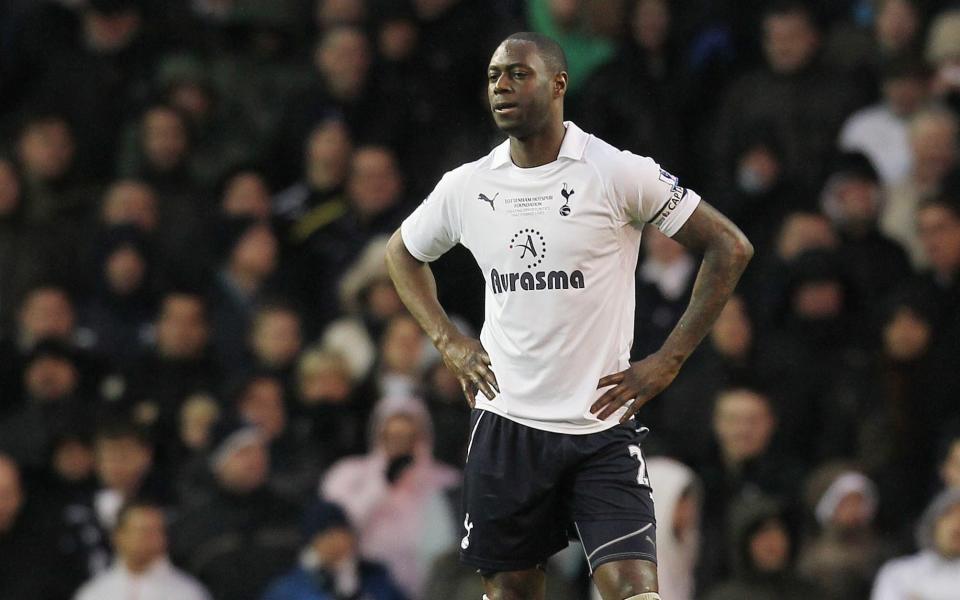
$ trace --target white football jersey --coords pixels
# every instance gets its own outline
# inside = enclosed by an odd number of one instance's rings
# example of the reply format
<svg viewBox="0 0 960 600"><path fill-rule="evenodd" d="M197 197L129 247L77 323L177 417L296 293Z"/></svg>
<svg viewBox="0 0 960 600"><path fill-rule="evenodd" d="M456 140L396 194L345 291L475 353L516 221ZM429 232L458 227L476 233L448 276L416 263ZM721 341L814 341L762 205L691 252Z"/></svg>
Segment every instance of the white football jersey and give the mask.
<svg viewBox="0 0 960 600"><path fill-rule="evenodd" d="M534 168L519 168L511 162L508 139L483 158L446 173L431 194L402 224L401 232L406 248L420 261L431 263L459 242L472 252L485 278L485 322L479 339L490 357L501 391L493 401L478 393L476 406L528 426L555 432L581 434L597 432L616 425L625 407L603 422L588 410L604 391L596 389L600 377L627 369L634 330L635 274L642 228L649 222L670 237L676 233L699 204L699 195L684 188L652 159L619 150L566 121L567 130L556 161Z"/></svg>

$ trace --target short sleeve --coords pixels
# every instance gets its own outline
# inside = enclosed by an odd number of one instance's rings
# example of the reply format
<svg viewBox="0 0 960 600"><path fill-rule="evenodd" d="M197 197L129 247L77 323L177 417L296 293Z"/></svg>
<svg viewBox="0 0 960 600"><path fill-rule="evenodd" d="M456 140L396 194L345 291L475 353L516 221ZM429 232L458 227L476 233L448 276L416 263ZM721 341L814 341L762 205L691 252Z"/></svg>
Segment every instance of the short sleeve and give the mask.
<svg viewBox="0 0 960 600"><path fill-rule="evenodd" d="M457 196L456 171L445 174L435 188L413 213L402 222L401 233L404 244L413 257L423 262L434 262L460 241L461 231L460 206Z"/></svg>
<svg viewBox="0 0 960 600"><path fill-rule="evenodd" d="M693 191L681 186L677 177L664 170L651 158L638 156L627 151L619 152L617 164L613 170L611 185L617 201L629 220L639 223L652 224L668 237L677 233L699 204L700 196Z"/></svg>

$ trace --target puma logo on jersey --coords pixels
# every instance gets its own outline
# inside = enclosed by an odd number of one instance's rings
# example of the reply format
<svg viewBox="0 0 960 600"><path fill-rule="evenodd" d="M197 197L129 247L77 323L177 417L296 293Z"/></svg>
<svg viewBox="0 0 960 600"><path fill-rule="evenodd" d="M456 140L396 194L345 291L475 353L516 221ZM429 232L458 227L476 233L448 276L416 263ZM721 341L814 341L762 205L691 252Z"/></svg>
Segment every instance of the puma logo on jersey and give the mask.
<svg viewBox="0 0 960 600"><path fill-rule="evenodd" d="M474 526L473 523L469 522L469 513L467 513L463 524L466 531L466 535L462 539L460 545L461 549L466 550L469 546L470 543L469 538L471 531Z"/></svg>
<svg viewBox="0 0 960 600"><path fill-rule="evenodd" d="M488 197L484 194L480 192L478 199L490 204L492 210L495 211L494 201L495 201L499 194L498 192L492 199Z"/></svg>

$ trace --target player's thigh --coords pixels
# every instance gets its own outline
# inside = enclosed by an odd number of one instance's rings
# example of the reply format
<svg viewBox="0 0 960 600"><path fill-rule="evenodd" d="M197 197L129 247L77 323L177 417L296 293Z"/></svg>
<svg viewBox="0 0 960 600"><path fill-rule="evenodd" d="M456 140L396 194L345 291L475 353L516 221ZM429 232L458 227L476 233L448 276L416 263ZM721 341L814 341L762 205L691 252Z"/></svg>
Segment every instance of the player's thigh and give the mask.
<svg viewBox="0 0 960 600"><path fill-rule="evenodd" d="M653 496L641 447L646 432L636 430L632 425L614 427L583 441L582 452L586 454L576 471L565 483L570 499L570 512L576 534L580 538L591 574L604 564L615 561L640 560L656 564L656 525Z"/></svg>
<svg viewBox="0 0 960 600"><path fill-rule="evenodd" d="M508 571L484 574L483 579L485 591L488 600L545 600L545 575L543 570L539 568L533 568L520 571Z"/></svg>
<svg viewBox="0 0 960 600"><path fill-rule="evenodd" d="M637 559L628 559L607 562L598 566L593 575L593 580L603 600L623 600L640 594L658 591L658 585L656 564L650 561Z"/></svg>
<svg viewBox="0 0 960 600"><path fill-rule="evenodd" d="M551 433L526 427L492 413L478 410L473 416L467 462L465 467L462 499L461 562L485 572L511 572L531 569L542 563L551 555L567 545L565 511L558 484L563 468L558 444Z"/></svg>

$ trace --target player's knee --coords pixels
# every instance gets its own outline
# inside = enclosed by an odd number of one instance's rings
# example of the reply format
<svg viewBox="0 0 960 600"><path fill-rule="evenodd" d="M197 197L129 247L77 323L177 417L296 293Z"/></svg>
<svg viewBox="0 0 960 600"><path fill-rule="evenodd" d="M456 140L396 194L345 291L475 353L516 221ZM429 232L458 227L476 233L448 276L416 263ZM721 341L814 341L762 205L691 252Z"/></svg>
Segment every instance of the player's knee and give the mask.
<svg viewBox="0 0 960 600"><path fill-rule="evenodd" d="M603 564L598 567L594 573L594 580L603 598L607 600L659 600L656 564L643 560L628 560Z"/></svg>
<svg viewBox="0 0 960 600"><path fill-rule="evenodd" d="M543 572L535 569L530 571L501 572L485 578L487 585L487 600L537 600L541 598L544 581Z"/></svg>

